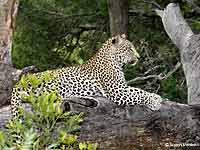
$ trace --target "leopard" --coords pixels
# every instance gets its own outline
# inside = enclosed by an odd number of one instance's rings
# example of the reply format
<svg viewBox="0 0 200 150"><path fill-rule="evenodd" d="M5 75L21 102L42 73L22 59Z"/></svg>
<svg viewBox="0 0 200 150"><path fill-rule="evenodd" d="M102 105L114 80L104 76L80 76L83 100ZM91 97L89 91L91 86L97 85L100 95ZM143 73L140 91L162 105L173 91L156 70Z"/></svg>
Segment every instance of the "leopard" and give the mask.
<svg viewBox="0 0 200 150"><path fill-rule="evenodd" d="M125 34L121 34L109 38L106 42L102 44L101 48L87 61L80 65L75 65L47 71L36 73L37 78L41 78L45 72L49 71L48 72L52 78L46 82L42 82L34 89L34 93L37 94L41 93L42 91L46 91L57 90L58 94L62 99L64 101L70 98L84 98L93 99L96 97L104 97L109 100L119 105L126 106L144 106L154 111L159 110L161 106L162 98L157 94L148 92L139 88L132 87L127 84L123 70L123 66L127 64L136 65L140 57L140 56L135 47L127 38ZM29 84L28 88L24 89L19 87L14 87L11 97L11 107L12 115L15 119L19 114L19 108L22 102L22 94L28 95L33 88Z"/></svg>

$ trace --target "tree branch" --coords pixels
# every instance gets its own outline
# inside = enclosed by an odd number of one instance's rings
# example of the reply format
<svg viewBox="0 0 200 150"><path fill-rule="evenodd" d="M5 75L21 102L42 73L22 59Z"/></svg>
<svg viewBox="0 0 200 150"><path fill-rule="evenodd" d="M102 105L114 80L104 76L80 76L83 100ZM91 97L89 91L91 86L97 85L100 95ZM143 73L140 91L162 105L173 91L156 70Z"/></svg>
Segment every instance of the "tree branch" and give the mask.
<svg viewBox="0 0 200 150"><path fill-rule="evenodd" d="M200 75L199 77L200 71L199 73L200 67L200 35L196 35L194 34L189 26L184 19L181 13L181 11L178 4L171 3L163 10L156 11L157 13L162 19L163 24L166 31L169 36L176 46L179 48L181 57L181 62L183 66L184 73L185 75L188 88L188 103L193 104L200 104Z"/></svg>
<svg viewBox="0 0 200 150"><path fill-rule="evenodd" d="M175 72L180 68L181 64L179 61L175 66L174 69L169 72L163 77L160 78L160 80L166 80L168 78Z"/></svg>
<svg viewBox="0 0 200 150"><path fill-rule="evenodd" d="M146 80L153 78L159 79L159 81L162 77L161 78L162 74L158 74L160 75L150 75L142 77L137 77L131 80L127 81L127 84L131 84L137 81L141 81Z"/></svg>
<svg viewBox="0 0 200 150"><path fill-rule="evenodd" d="M151 4L154 6L158 9L163 9L157 2L153 1L140 0L140 2Z"/></svg>
<svg viewBox="0 0 200 150"><path fill-rule="evenodd" d="M148 69L150 70L145 71L144 74L145 75L149 74L150 72L155 70L161 67L159 66L161 65L156 65L158 66L153 66L155 67Z"/></svg>
<svg viewBox="0 0 200 150"><path fill-rule="evenodd" d="M140 16L152 18L158 18L158 17L155 13L154 14L152 10L152 13L145 13L144 11L140 10L129 10L128 13L129 16Z"/></svg>
<svg viewBox="0 0 200 150"><path fill-rule="evenodd" d="M127 81L127 84L131 84L137 81L141 81L146 80L153 78L160 80L166 80L167 79L175 72L180 68L181 64L179 61L175 66L173 70L169 71L166 75L163 76L163 73L161 73L158 75L150 75L142 77L137 77L131 80ZM157 66L153 68L144 73L145 74L146 74L156 68L160 66Z"/></svg>
<svg viewBox="0 0 200 150"><path fill-rule="evenodd" d="M194 11L198 14L200 15L200 7L199 6L195 4L193 0L185 0L188 4L192 6Z"/></svg>

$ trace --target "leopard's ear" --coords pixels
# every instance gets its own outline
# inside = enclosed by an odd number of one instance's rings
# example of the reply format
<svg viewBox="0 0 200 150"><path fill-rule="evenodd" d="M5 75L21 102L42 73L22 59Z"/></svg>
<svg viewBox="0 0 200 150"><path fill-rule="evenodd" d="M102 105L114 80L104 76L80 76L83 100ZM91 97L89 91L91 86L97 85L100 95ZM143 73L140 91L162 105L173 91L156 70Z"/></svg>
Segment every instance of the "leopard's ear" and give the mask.
<svg viewBox="0 0 200 150"><path fill-rule="evenodd" d="M127 38L126 35L126 34L122 34L121 36L124 40L125 39Z"/></svg>
<svg viewBox="0 0 200 150"><path fill-rule="evenodd" d="M121 34L117 35L113 37L112 38L111 40L112 44L119 44L124 40L122 39L126 39L126 35L125 34L119 35Z"/></svg>
<svg viewBox="0 0 200 150"><path fill-rule="evenodd" d="M115 35L117 36L112 37L112 44L116 44L119 43L120 37L120 35Z"/></svg>
<svg viewBox="0 0 200 150"><path fill-rule="evenodd" d="M112 44L116 44L117 43L117 39L118 38L114 37L112 39Z"/></svg>

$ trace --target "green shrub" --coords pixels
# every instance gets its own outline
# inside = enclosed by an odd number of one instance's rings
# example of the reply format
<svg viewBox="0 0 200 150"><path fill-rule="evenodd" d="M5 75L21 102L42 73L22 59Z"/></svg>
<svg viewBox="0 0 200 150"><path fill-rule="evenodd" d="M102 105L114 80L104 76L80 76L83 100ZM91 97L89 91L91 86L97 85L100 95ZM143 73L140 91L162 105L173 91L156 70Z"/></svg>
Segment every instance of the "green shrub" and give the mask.
<svg viewBox="0 0 200 150"><path fill-rule="evenodd" d="M60 150L68 149L79 150L77 149L84 150L93 150L97 149L97 144L91 144L85 142L81 143L77 141L78 136L74 134L80 130L80 124L83 120L83 113L78 114L74 114L71 112L65 112L61 109L60 105L61 103L61 99L58 95L56 91L50 92L43 92L40 97L33 94L33 93L27 96L23 96L24 100L29 102L33 111L28 112L21 108L20 114L19 118L23 116L23 122L16 120L10 120L6 127L7 128L0 132L0 149L5 150L9 149L26 150L40 150L44 149L51 150L57 150L62 149ZM38 78L34 77L34 75L30 75L23 77L20 83L24 84L17 84L25 89L27 82L35 85L36 83L41 82ZM15 143L15 141L20 141L20 143ZM20 140L16 140L19 138L20 136ZM46 75L43 76L46 77Z"/></svg>

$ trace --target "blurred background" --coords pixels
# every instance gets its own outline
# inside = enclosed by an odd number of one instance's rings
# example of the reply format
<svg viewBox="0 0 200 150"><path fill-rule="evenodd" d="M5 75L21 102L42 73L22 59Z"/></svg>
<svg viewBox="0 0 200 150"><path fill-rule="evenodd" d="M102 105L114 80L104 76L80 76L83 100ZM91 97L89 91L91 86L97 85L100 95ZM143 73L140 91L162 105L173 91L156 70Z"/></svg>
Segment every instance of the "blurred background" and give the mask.
<svg viewBox="0 0 200 150"><path fill-rule="evenodd" d="M92 56L101 46L101 44L111 36L109 15L108 0L20 0L20 4L16 22L16 28L14 35L12 57L13 63L16 68L22 68L26 66L33 65L37 66L41 71L55 68L68 66L74 64L82 64ZM187 99L187 89L184 74L180 63L179 51L166 34L160 17L155 14L154 9L157 8L163 8L171 1L169 0L164 1L160 0L149 1L141 0L128 0L128 24L127 28L129 40L134 44L141 57L137 65L133 67L129 65L124 66L124 70L127 82L131 86L141 88L150 92L154 92L159 94L163 97L177 102L186 103ZM200 31L200 16L195 9L200 3L198 0L188 3L187 0L179 1L184 17L195 33Z"/></svg>

